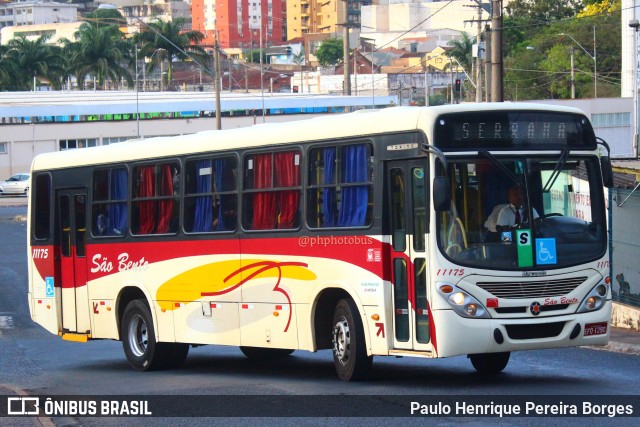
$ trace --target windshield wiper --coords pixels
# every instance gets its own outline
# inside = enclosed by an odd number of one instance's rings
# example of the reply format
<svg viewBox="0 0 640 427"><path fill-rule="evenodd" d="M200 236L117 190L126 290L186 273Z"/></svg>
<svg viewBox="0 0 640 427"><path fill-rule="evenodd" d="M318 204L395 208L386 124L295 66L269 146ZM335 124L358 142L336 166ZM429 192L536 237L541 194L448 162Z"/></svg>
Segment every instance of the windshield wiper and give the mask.
<svg viewBox="0 0 640 427"><path fill-rule="evenodd" d="M488 159L501 170L515 183L523 187L524 187L524 183L510 170L497 158L492 154L486 150L480 150L478 153L482 156Z"/></svg>
<svg viewBox="0 0 640 427"><path fill-rule="evenodd" d="M565 148L562 152L560 158L547 182L545 184L542 190L543 193L548 193L553 185L560 174L560 172L564 166L566 162L569 155L569 150Z"/></svg>

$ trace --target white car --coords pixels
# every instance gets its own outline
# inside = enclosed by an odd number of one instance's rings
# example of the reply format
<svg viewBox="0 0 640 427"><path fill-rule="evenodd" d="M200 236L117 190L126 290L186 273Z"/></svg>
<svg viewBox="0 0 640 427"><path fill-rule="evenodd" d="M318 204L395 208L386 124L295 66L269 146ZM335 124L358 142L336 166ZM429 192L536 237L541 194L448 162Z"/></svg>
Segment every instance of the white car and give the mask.
<svg viewBox="0 0 640 427"><path fill-rule="evenodd" d="M4 181L0 181L0 195L10 194L14 194L27 195L29 190L30 176L28 173L19 173L12 176L8 179Z"/></svg>

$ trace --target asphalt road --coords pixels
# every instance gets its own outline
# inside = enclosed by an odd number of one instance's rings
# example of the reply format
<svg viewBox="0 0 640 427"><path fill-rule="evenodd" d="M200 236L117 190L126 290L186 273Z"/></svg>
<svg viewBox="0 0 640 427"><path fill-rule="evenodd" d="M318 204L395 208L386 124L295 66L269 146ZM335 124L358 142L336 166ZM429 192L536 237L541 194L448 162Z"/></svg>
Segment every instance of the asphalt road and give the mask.
<svg viewBox="0 0 640 427"><path fill-rule="evenodd" d="M0 418L0 425L110 426L131 424L149 426L172 425L335 425L364 426L397 424L412 425L506 425L537 426L541 424L584 426L585 418L551 416L543 417L455 417L450 414L419 415L403 418L383 418L389 416L409 415L412 400L428 404L452 405L477 398L492 401L497 405L535 400L567 403L575 399L581 402L618 397L616 403L633 402L636 417L639 410L640 356L583 348L560 349L514 353L505 373L489 377L478 376L465 356L436 360L376 357L371 380L358 383L343 383L336 378L330 351L314 353L299 351L286 359L269 363L257 363L245 358L238 349L220 346L206 346L192 349L185 365L180 370L142 373L132 370L127 363L120 342L98 341L85 344L66 342L30 321L27 304L26 231L24 207L0 207L0 394L22 393L34 396L70 396L77 399L84 396L146 399L153 395L170 395L152 408L157 414L174 411L181 417L117 418L73 416L56 416L48 418ZM597 425L637 426L638 418L612 418L606 416L596 419ZM233 414L233 417L191 418L185 415L199 411L206 415Z"/></svg>

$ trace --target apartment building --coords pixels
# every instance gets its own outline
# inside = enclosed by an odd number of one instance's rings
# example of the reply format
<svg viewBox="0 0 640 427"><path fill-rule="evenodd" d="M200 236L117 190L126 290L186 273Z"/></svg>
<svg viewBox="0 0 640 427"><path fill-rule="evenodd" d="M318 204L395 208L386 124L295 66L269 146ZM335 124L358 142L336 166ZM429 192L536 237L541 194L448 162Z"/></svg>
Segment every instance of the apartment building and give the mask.
<svg viewBox="0 0 640 427"><path fill-rule="evenodd" d="M213 45L217 33L221 48L257 48L261 42L263 46L280 45L286 38L286 4L284 0L191 0L192 28L205 34L205 38L202 43L206 45Z"/></svg>
<svg viewBox="0 0 640 427"><path fill-rule="evenodd" d="M325 33L341 33L345 22L345 0L287 0L287 34L289 39L303 37L308 34ZM346 11L347 17L346 21L351 28L360 28L361 20L361 7L373 4L372 0L347 0Z"/></svg>
<svg viewBox="0 0 640 427"><path fill-rule="evenodd" d="M4 4L0 4L0 28L15 26L19 26L43 24L73 22L77 21L78 9L78 5L74 4L60 3L48 0L35 0L33 1L21 1Z"/></svg>

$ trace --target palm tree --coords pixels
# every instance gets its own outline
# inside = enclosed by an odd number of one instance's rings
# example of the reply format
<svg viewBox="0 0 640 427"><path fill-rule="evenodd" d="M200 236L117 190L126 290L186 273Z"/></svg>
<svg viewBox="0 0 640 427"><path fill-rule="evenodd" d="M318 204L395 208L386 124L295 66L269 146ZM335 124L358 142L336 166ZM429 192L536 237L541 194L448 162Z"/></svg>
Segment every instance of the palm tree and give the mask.
<svg viewBox="0 0 640 427"><path fill-rule="evenodd" d="M302 48L298 53L294 54L292 58L294 63L296 63L300 68L300 93L304 93L303 85L303 67L306 58L304 48Z"/></svg>
<svg viewBox="0 0 640 427"><path fill-rule="evenodd" d="M475 42L475 38L470 38L466 33L462 32L462 39L451 40L448 44L452 48L445 54L448 56L456 59L461 66L466 70L470 72L472 65L473 61L472 54L472 47Z"/></svg>
<svg viewBox="0 0 640 427"><path fill-rule="evenodd" d="M65 50L70 57L70 64L80 86L89 75L95 77L99 86L103 87L106 79L117 81L124 78L129 86L133 86L133 79L126 65L131 58L132 44L125 39L124 35L117 26L111 25L101 26L84 22L74 35L75 41L64 40Z"/></svg>
<svg viewBox="0 0 640 427"><path fill-rule="evenodd" d="M15 48L8 48L5 46L0 46L0 90L5 90L13 88L16 77L19 73L15 65L17 61L16 58L18 50Z"/></svg>
<svg viewBox="0 0 640 427"><path fill-rule="evenodd" d="M64 60L59 47L47 44L50 37L49 35L44 35L33 41L27 39L24 35L10 40L7 44L8 49L7 53L12 56L13 67L20 72L14 73L13 86L20 90L29 90L32 86L32 80L35 87L35 79L47 79L53 87L57 89L61 88L61 78L64 73Z"/></svg>
<svg viewBox="0 0 640 427"><path fill-rule="evenodd" d="M145 30L136 35L135 41L141 43L141 51L144 57L152 59L147 67L147 71L151 71L164 60L168 61L167 77L170 82L173 76L173 71L172 60L178 60L183 61L190 59L208 68L205 64L209 64L209 56L203 48L195 43L198 43L204 39L204 34L198 31L181 31L187 21L183 18L177 18L170 22L164 22L159 19L148 24Z"/></svg>

